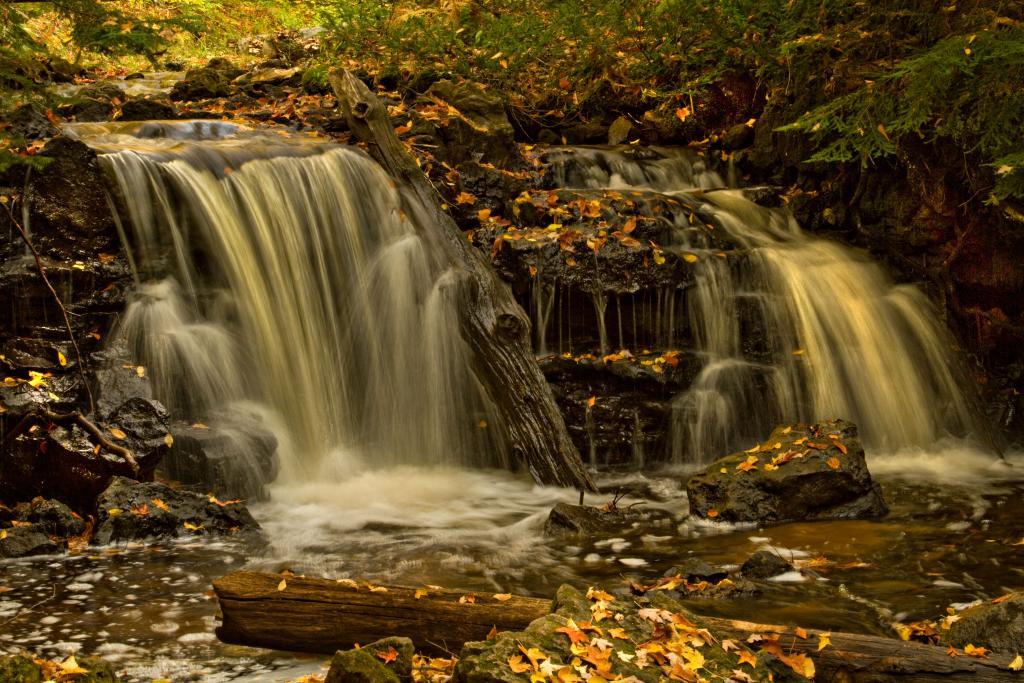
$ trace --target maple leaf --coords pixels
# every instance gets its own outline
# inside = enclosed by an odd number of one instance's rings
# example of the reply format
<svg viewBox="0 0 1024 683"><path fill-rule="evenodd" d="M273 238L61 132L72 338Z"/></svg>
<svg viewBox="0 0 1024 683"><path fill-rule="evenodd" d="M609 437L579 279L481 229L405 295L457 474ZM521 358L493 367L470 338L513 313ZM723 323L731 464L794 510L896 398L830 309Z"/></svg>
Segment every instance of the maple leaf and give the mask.
<svg viewBox="0 0 1024 683"><path fill-rule="evenodd" d="M983 658L987 657L989 650L984 647L976 647L971 644L967 644L963 649L964 653L969 656L979 658Z"/></svg>
<svg viewBox="0 0 1024 683"><path fill-rule="evenodd" d="M518 674L524 673L532 670L533 667L528 663L524 662L523 657L524 656L516 654L509 657L508 664L513 673Z"/></svg>
<svg viewBox="0 0 1024 683"><path fill-rule="evenodd" d="M753 668L757 666L757 656L746 650L740 650L737 652L738 660L738 665L747 664Z"/></svg>
<svg viewBox="0 0 1024 683"><path fill-rule="evenodd" d="M586 597L591 600L600 600L602 601L611 602L615 600L614 596L600 589L590 587L587 592Z"/></svg>
<svg viewBox="0 0 1024 683"><path fill-rule="evenodd" d="M398 651L392 646L385 651L380 651L376 652L376 656L382 660L385 664L393 662L397 660L399 655Z"/></svg>
<svg viewBox="0 0 1024 683"><path fill-rule="evenodd" d="M759 458L754 455L749 455L745 461L737 465L735 469L740 471L747 472L757 468L759 462Z"/></svg>
<svg viewBox="0 0 1024 683"><path fill-rule="evenodd" d="M555 629L555 633L564 633L570 640L572 644L581 643L589 643L589 638L585 633L577 629L571 620L569 625Z"/></svg>
<svg viewBox="0 0 1024 683"><path fill-rule="evenodd" d="M836 470L840 468L840 463L839 459L834 456L827 458L826 463L831 469Z"/></svg>

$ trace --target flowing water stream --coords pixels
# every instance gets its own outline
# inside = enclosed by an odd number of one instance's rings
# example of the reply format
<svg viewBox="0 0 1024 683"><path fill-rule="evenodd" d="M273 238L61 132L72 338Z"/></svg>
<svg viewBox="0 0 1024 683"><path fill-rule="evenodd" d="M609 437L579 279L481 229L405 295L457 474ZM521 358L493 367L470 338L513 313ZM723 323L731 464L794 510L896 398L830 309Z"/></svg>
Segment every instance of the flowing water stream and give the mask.
<svg viewBox="0 0 1024 683"><path fill-rule="evenodd" d="M493 417L468 368L446 291L450 272L415 227L416 212L384 173L364 155L317 140L218 122L80 125L72 130L101 152L138 284L117 331L136 361L145 364L156 394L180 419L206 418L232 406L247 411L278 436L283 468L268 500L250 505L268 535L266 548L232 542L170 543L99 549L88 555L31 559L4 564L0 591L0 649L26 646L49 656L82 650L117 660L129 680L280 681L320 668L322 660L221 645L213 636L216 607L208 592L211 579L241 566L408 584L444 583L472 590L550 595L560 583L651 579L689 556L732 565L764 546L796 558L826 555L833 566L755 598L699 606L705 610L838 629L884 632L892 619L937 617L949 603L965 602L1024 583L1017 569L1024 480L962 441L940 439L947 433L969 433L972 413L945 333L924 297L913 287L895 286L863 254L804 235L785 212L757 207L686 155L643 164L614 152L583 150L559 171L566 186L645 187L700 199L746 256L734 266L703 257L694 288L671 299L707 362L694 386L676 399L674 470L601 475L603 489L627 491L626 502L644 500L651 519L614 535L570 543L542 535L543 522L556 502L576 502L576 492L538 486L506 471L502 445L483 426ZM684 469L740 440L745 448L777 421L842 415L860 423L893 513L883 521L792 524L765 529L694 523L685 516ZM769 329L771 354L755 360L744 355L740 322L751 305ZM705 251L681 230L676 249Z"/></svg>

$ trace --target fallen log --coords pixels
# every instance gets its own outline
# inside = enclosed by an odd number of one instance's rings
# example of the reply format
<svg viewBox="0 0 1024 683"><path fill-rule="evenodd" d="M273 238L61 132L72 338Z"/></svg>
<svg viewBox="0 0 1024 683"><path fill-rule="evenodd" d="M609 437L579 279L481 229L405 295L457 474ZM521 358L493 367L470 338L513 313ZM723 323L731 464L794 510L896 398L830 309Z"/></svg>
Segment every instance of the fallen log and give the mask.
<svg viewBox="0 0 1024 683"><path fill-rule="evenodd" d="M508 284L501 280L481 253L472 247L449 214L439 208L443 201L410 153L395 134L384 104L355 76L346 70L331 72L329 79L352 133L368 146L371 155L403 188L409 189L415 211L411 211L418 233L445 256L445 262L459 270L459 310L461 332L472 352L474 373L504 423L495 427L503 430L510 453L539 483L596 490L569 435L550 389L537 364L530 341L530 320L514 298Z"/></svg>
<svg viewBox="0 0 1024 683"><path fill-rule="evenodd" d="M324 579L241 571L229 574L213 583L223 616L216 633L223 642L276 649L329 654L389 636L409 636L422 651L457 654L464 642L485 639L491 630L522 630L532 621L550 612L551 600L429 587L420 589ZM818 630L797 628L702 616L701 620L716 637L745 641L754 632L766 638L778 633L787 652L805 652L814 657L818 680L864 680L937 681L970 676L972 680L999 681L1020 680L1020 675L1008 669L1009 655L983 657L951 656L944 647L868 635L830 632L831 645L818 652Z"/></svg>

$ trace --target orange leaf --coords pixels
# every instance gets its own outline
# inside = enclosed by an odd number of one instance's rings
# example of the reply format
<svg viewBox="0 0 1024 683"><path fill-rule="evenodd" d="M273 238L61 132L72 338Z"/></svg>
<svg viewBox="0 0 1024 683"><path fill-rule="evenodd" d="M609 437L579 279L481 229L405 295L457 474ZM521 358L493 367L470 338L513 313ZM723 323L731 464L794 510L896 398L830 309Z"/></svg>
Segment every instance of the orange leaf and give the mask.
<svg viewBox="0 0 1024 683"><path fill-rule="evenodd" d="M381 652L377 652L376 655L379 658L385 663L389 663L397 660L399 653L393 646L388 648L388 650Z"/></svg>
<svg viewBox="0 0 1024 683"><path fill-rule="evenodd" d="M840 465L840 461L834 455L826 460L827 465L834 470L839 469Z"/></svg>

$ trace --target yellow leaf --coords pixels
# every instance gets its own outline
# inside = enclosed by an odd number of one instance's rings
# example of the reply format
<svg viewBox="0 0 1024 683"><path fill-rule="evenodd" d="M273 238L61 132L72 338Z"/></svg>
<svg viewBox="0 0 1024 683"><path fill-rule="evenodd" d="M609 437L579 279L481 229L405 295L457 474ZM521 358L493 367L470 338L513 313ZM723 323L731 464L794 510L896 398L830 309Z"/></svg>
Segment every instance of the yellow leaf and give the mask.
<svg viewBox="0 0 1024 683"><path fill-rule="evenodd" d="M57 354L58 362L62 367L67 365L67 359L65 355L58 349Z"/></svg>
<svg viewBox="0 0 1024 683"><path fill-rule="evenodd" d="M423 597L428 595L428 591L424 589L416 589L414 593L414 599L420 599Z"/></svg>
<svg viewBox="0 0 1024 683"><path fill-rule="evenodd" d="M696 254L690 253L684 253L682 257L685 262L692 263L698 262L699 258Z"/></svg>
<svg viewBox="0 0 1024 683"><path fill-rule="evenodd" d="M73 655L60 664L61 671L60 676L69 676L88 673L88 670L79 666L74 656Z"/></svg>
<svg viewBox="0 0 1024 683"><path fill-rule="evenodd" d="M830 633L818 633L819 641L817 650L820 651L831 644L830 637Z"/></svg>
<svg viewBox="0 0 1024 683"><path fill-rule="evenodd" d="M277 591L283 591L286 589L287 585L286 580L282 579L279 583L277 587Z"/></svg>
<svg viewBox="0 0 1024 683"><path fill-rule="evenodd" d="M369 591L377 593L383 593L388 592L388 588L383 586L368 585Z"/></svg>
<svg viewBox="0 0 1024 683"><path fill-rule="evenodd" d="M123 513L123 510L120 508L111 508L107 510L108 517L115 517Z"/></svg>
<svg viewBox="0 0 1024 683"><path fill-rule="evenodd" d="M509 657L508 664L513 673L518 674L524 673L532 670L532 665L523 661L523 656L517 654Z"/></svg>
<svg viewBox="0 0 1024 683"><path fill-rule="evenodd" d="M167 446L170 447L172 446L174 441L173 436L169 433L168 432L165 436L164 441Z"/></svg>
<svg viewBox="0 0 1024 683"><path fill-rule="evenodd" d="M1017 654L1015 658L1009 663L1008 667L1012 670L1016 671L1020 671L1024 666L1024 659L1022 659L1021 655Z"/></svg>
<svg viewBox="0 0 1024 683"><path fill-rule="evenodd" d="M471 594L460 596L459 601L460 604L474 604L476 601L476 596Z"/></svg>
<svg viewBox="0 0 1024 683"><path fill-rule="evenodd" d="M667 261L661 251L655 251L653 253L652 258L657 265L662 265Z"/></svg>
<svg viewBox="0 0 1024 683"><path fill-rule="evenodd" d="M492 597L497 600L502 602L510 600L512 598L512 594L504 593L502 594L496 594Z"/></svg>
<svg viewBox="0 0 1024 683"><path fill-rule="evenodd" d="M166 512L169 512L169 508L167 504L163 500L159 498L150 499L154 506Z"/></svg>
<svg viewBox="0 0 1024 683"><path fill-rule="evenodd" d="M126 435L123 431L118 428L111 428L110 433L115 439L122 440L126 439Z"/></svg>
<svg viewBox="0 0 1024 683"><path fill-rule="evenodd" d="M9 533L5 530L0 530L0 540L6 539L8 534Z"/></svg>
<svg viewBox="0 0 1024 683"><path fill-rule="evenodd" d="M184 528L191 531L197 531L203 528L203 524L195 524L187 521L183 523Z"/></svg>
<svg viewBox="0 0 1024 683"><path fill-rule="evenodd" d="M140 365L135 368L136 373L139 378L141 378L145 377L145 367Z"/></svg>

